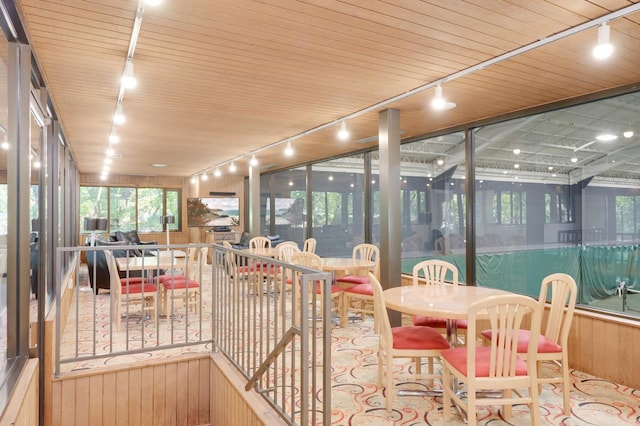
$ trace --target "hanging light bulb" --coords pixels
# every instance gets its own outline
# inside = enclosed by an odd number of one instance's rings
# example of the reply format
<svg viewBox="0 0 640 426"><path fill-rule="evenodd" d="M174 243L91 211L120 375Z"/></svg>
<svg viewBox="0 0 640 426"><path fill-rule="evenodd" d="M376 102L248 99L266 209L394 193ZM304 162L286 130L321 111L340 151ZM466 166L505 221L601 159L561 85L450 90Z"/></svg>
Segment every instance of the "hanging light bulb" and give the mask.
<svg viewBox="0 0 640 426"><path fill-rule="evenodd" d="M112 131L112 132L109 136L109 142L115 144L119 143L120 142L120 138L116 133Z"/></svg>
<svg viewBox="0 0 640 426"><path fill-rule="evenodd" d="M201 179L202 181L206 181L208 180L208 176L206 172L206 171L202 173Z"/></svg>
<svg viewBox="0 0 640 426"><path fill-rule="evenodd" d="M436 85L435 96L432 100L431 103L432 108L437 110L441 110L445 109L446 101L443 97L441 84Z"/></svg>
<svg viewBox="0 0 640 426"><path fill-rule="evenodd" d="M286 147L284 151L284 154L289 157L293 155L294 153L294 151L291 145L291 141L288 141Z"/></svg>
<svg viewBox="0 0 640 426"><path fill-rule="evenodd" d="M10 146L8 139L8 135L5 133L3 141L1 145L2 149L7 150L9 150Z"/></svg>
<svg viewBox="0 0 640 426"><path fill-rule="evenodd" d="M108 149L107 147L106 154L107 156L111 157L115 155L115 152L113 148L109 147Z"/></svg>
<svg viewBox="0 0 640 426"><path fill-rule="evenodd" d="M118 103L115 113L114 118L114 122L117 126L118 125L125 123L126 119L126 118L123 113L122 103Z"/></svg>
<svg viewBox="0 0 640 426"><path fill-rule="evenodd" d="M132 89L136 87L137 83L134 73L134 66L132 60L128 59L125 64L124 73L121 82L125 89Z"/></svg>
<svg viewBox="0 0 640 426"><path fill-rule="evenodd" d="M192 185L193 184L197 183L197 179L195 175L193 177L192 175L190 182L191 180Z"/></svg>
<svg viewBox="0 0 640 426"><path fill-rule="evenodd" d="M214 170L214 175L215 177L219 177L221 176L221 172L219 168L216 168L215 172Z"/></svg>
<svg viewBox="0 0 640 426"><path fill-rule="evenodd" d="M350 134L346 126L346 122L342 121L337 135L339 140L344 141L345 141L349 138Z"/></svg>
<svg viewBox="0 0 640 426"><path fill-rule="evenodd" d="M256 166L258 165L258 161L256 157L254 156L256 155L252 155L252 156L249 163L252 166Z"/></svg>
<svg viewBox="0 0 640 426"><path fill-rule="evenodd" d="M437 84L435 91L435 97L432 99L431 104L432 108L436 110L448 110L452 109L456 107L456 103L452 102L448 102L443 96L442 84Z"/></svg>
<svg viewBox="0 0 640 426"><path fill-rule="evenodd" d="M288 183L289 186L293 186L294 184L292 180L291 179Z"/></svg>
<svg viewBox="0 0 640 426"><path fill-rule="evenodd" d="M106 159L105 157L104 163L105 165L109 165L112 164L113 160L111 158L107 157Z"/></svg>
<svg viewBox="0 0 640 426"><path fill-rule="evenodd" d="M607 58L611 56L614 50L613 46L610 42L610 28L605 21L598 29L598 40L597 44L593 49L593 56L597 59L602 60Z"/></svg>
<svg viewBox="0 0 640 426"><path fill-rule="evenodd" d="M231 162L229 166L229 170L232 174L233 173L237 170L237 168L234 163L235 162Z"/></svg>

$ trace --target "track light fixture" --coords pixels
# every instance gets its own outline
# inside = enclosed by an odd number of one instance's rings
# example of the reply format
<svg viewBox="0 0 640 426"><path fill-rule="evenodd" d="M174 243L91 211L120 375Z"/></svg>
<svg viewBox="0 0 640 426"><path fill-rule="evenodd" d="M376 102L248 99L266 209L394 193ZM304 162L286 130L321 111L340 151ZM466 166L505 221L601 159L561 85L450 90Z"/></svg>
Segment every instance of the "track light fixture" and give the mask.
<svg viewBox="0 0 640 426"><path fill-rule="evenodd" d="M258 161L254 154L252 156L249 162L250 166L252 166L253 167L258 165Z"/></svg>
<svg viewBox="0 0 640 426"><path fill-rule="evenodd" d="M342 141L346 141L349 138L350 134L346 126L346 122L342 120L338 134L338 139Z"/></svg>
<svg viewBox="0 0 640 426"><path fill-rule="evenodd" d="M433 109L441 111L442 110L449 110L455 108L456 104L453 102L448 102L443 96L442 84L437 84L435 91L435 95L431 102L431 105Z"/></svg>
<svg viewBox="0 0 640 426"><path fill-rule="evenodd" d="M2 149L7 150L9 150L10 146L8 139L8 135L5 133L3 141L1 145Z"/></svg>
<svg viewBox="0 0 640 426"><path fill-rule="evenodd" d="M109 157L111 157L115 155L115 152L113 148L109 147L108 147L106 151L106 155Z"/></svg>
<svg viewBox="0 0 640 426"><path fill-rule="evenodd" d="M291 145L291 141L289 140L287 143L284 153L286 156L291 157L294 153L294 151Z"/></svg>
<svg viewBox="0 0 640 426"><path fill-rule="evenodd" d="M123 113L123 108L121 103L118 103L114 116L114 124L118 125L123 124L126 122L126 118Z"/></svg>
<svg viewBox="0 0 640 426"><path fill-rule="evenodd" d="M116 133L112 131L112 132L109 137L109 143L116 144L120 142L120 138Z"/></svg>
<svg viewBox="0 0 640 426"><path fill-rule="evenodd" d="M137 83L134 73L134 66L132 60L128 59L125 64L124 73L121 82L125 89L132 89L136 87Z"/></svg>
<svg viewBox="0 0 640 426"><path fill-rule="evenodd" d="M206 181L208 180L208 176L206 172L206 171L202 173L201 179L202 181Z"/></svg>
<svg viewBox="0 0 640 426"><path fill-rule="evenodd" d="M237 168L234 163L235 162L231 162L229 166L229 170L232 174L233 173L237 170Z"/></svg>
<svg viewBox="0 0 640 426"><path fill-rule="evenodd" d="M605 59L611 56L613 52L614 48L610 41L610 28L605 21L598 29L598 40L597 44L593 49L593 54L596 59L601 60Z"/></svg>
<svg viewBox="0 0 640 426"><path fill-rule="evenodd" d="M214 170L214 175L215 177L219 177L221 176L221 172L219 168L216 168L215 172Z"/></svg>
<svg viewBox="0 0 640 426"><path fill-rule="evenodd" d="M193 184L197 183L197 179L196 176L192 176L191 180L190 180L192 184Z"/></svg>
<svg viewBox="0 0 640 426"><path fill-rule="evenodd" d="M150 6L157 6L162 3L162 0L145 0L145 3Z"/></svg>

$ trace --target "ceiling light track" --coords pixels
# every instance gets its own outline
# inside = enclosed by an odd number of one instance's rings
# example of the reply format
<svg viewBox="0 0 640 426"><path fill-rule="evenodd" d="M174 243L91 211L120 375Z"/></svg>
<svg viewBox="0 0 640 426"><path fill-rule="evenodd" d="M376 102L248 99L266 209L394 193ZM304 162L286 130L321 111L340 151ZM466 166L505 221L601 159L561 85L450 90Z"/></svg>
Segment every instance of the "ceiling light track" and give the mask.
<svg viewBox="0 0 640 426"><path fill-rule="evenodd" d="M249 152L218 163L194 173L199 174L215 167L220 167L241 159L301 138L385 107L391 104L451 81L458 79L488 67L513 58L562 39L622 17L640 11L640 2L631 5L560 32L492 58L434 81L415 88L367 107L345 116L323 124Z"/></svg>

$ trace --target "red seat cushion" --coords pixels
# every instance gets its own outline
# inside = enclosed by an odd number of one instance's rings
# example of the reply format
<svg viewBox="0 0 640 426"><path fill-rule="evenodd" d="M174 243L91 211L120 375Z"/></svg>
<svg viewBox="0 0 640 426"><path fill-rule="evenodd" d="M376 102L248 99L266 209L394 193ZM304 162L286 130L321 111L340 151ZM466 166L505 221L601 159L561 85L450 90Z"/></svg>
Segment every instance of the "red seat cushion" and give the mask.
<svg viewBox="0 0 640 426"><path fill-rule="evenodd" d="M147 282L146 278L140 277L130 277L128 278L122 278L121 277L120 282L122 286L126 286L127 284L132 285L139 285L143 283L147 283Z"/></svg>
<svg viewBox="0 0 640 426"><path fill-rule="evenodd" d="M369 282L369 284L360 284L344 289L345 293L359 294L364 295L373 296L373 291L372 286Z"/></svg>
<svg viewBox="0 0 640 426"><path fill-rule="evenodd" d="M463 374L468 376L467 363L467 347L460 347L443 351L441 355L448 362L457 370ZM476 377L489 377L491 351L491 347L477 347L476 350L475 359ZM517 356L516 361L516 376L527 375L527 366L524 360Z"/></svg>
<svg viewBox="0 0 640 426"><path fill-rule="evenodd" d="M558 353L562 352L562 347L541 334L540 333L538 341L538 353ZM518 347L517 349L518 353L527 353L530 337L530 330L519 330L518 341ZM490 340L492 335L491 330L485 330L481 332L482 336L483 336Z"/></svg>
<svg viewBox="0 0 640 426"><path fill-rule="evenodd" d="M143 292L148 293L152 293L157 292L157 287L152 284L147 283L145 284L129 284L127 287L126 285L122 287L122 293L126 295L127 294L139 294Z"/></svg>
<svg viewBox="0 0 640 426"><path fill-rule="evenodd" d="M336 281L339 282L351 284L370 284L370 281L368 277L364 276L352 275L347 275L349 276L345 276L336 278Z"/></svg>
<svg viewBox="0 0 640 426"><path fill-rule="evenodd" d="M426 326L434 328L442 329L446 328L446 324L447 320L444 318L438 318L420 315L413 315L413 325L418 326ZM468 329L468 322L465 320L460 320L456 320L457 329Z"/></svg>
<svg viewBox="0 0 640 426"><path fill-rule="evenodd" d="M339 286L335 285L332 285L331 288L331 293L333 294L338 292L342 292L345 290ZM322 290L322 283L321 281L316 283L316 294L320 294Z"/></svg>
<svg viewBox="0 0 640 426"><path fill-rule="evenodd" d="M432 328L417 326L392 327L393 341L393 347L396 349L449 349L450 345L442 335Z"/></svg>
<svg viewBox="0 0 640 426"><path fill-rule="evenodd" d="M181 275L172 275L168 274L166 275L160 275L155 277L154 280L157 283L163 284L166 282L171 282L171 280L185 280L187 276Z"/></svg>
<svg viewBox="0 0 640 426"><path fill-rule="evenodd" d="M165 289L166 290L170 291L172 288L175 289L196 288L200 287L199 286L199 282L192 280L187 280L189 281L182 279L184 280L175 280L172 282L170 281L162 283L162 284Z"/></svg>

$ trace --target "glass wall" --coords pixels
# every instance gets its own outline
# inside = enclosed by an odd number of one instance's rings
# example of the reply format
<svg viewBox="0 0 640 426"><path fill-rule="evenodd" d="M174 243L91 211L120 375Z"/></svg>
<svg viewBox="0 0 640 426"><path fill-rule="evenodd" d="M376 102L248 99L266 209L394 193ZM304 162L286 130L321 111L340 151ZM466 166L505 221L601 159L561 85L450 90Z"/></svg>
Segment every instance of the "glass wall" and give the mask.
<svg viewBox="0 0 640 426"><path fill-rule="evenodd" d="M640 154L640 141L638 137L640 94L632 93L475 129L476 179L477 284L502 288L536 296L543 276L557 272L565 272L575 278L579 287L579 303L613 311L640 312L640 260L638 253L640 175L638 165Z"/></svg>
<svg viewBox="0 0 640 426"><path fill-rule="evenodd" d="M348 257L352 255L354 246L364 242L364 155L355 155L312 165L311 178L311 207L312 235L317 241L316 253L321 256Z"/></svg>
<svg viewBox="0 0 640 426"><path fill-rule="evenodd" d="M0 37L0 153L0 267L0 383L4 383L6 378L8 350L7 286L10 279L7 273L7 241L9 232L8 225L8 194L7 177L9 164L7 160L7 153L10 148L8 114L9 105L8 96L8 45L5 37ZM0 386L1 390L5 386Z"/></svg>
<svg viewBox="0 0 640 426"><path fill-rule="evenodd" d="M265 199L265 223L268 224L269 234L279 236L282 241L295 241L301 248L306 238L307 207L306 202L306 167L271 174L271 193ZM270 195L273 194L273 202ZM273 216L270 211L274 211Z"/></svg>
<svg viewBox="0 0 640 426"><path fill-rule="evenodd" d="M575 278L579 288L579 304L640 317L640 93L631 93L583 104L545 112L471 129L474 158L474 233L472 241L467 241L467 212L469 195L466 181L465 132L453 132L402 144L400 156L401 191L400 206L402 242L401 271L410 275L414 264L424 259L440 258L454 263L459 269L461 282L504 289L537 297L542 279L551 273L564 272ZM310 203L307 207L306 167L261 176L263 231L302 243L306 229L318 242L317 252L322 256L350 256L354 245L363 242L380 243L380 204L378 152L374 149L366 154L371 160L371 171L365 172L365 153L311 164ZM475 271L466 264L469 249L475 249ZM365 214L369 215L371 241L365 241ZM365 193L370 195L370 210L366 211Z"/></svg>

